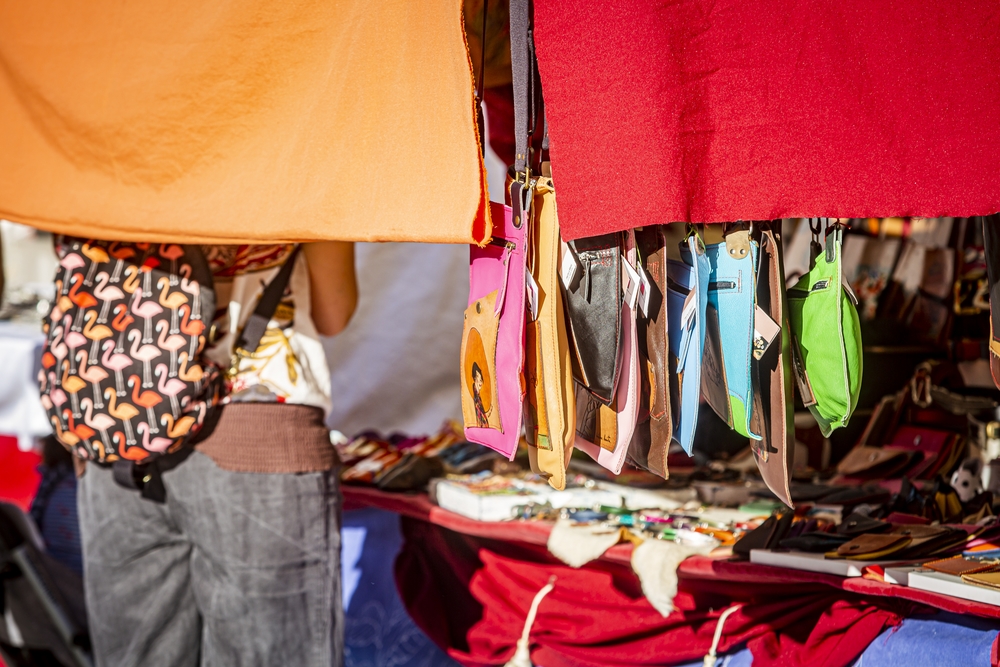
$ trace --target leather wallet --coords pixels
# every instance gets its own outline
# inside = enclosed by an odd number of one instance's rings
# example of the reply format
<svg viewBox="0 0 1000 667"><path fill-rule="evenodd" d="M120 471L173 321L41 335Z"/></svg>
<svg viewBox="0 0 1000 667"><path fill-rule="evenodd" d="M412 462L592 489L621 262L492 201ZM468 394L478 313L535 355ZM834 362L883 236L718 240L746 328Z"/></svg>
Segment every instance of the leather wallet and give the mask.
<svg viewBox="0 0 1000 667"><path fill-rule="evenodd" d="M793 506L790 485L795 432L794 425L790 340L784 274L780 244L780 220L773 225L768 222L757 223L759 234L759 258L756 291L757 308L774 323L780 326L780 332L765 350L751 360L751 377L753 388L753 398L751 418L752 430L762 435L761 440L750 439L751 449L764 482L773 493L788 506ZM755 327L755 342L758 334Z"/></svg>
<svg viewBox="0 0 1000 667"><path fill-rule="evenodd" d="M757 243L746 230L729 232L724 242L708 245L705 252L710 268L705 352L702 376L703 390L706 400L720 417L740 434L753 439L761 439L760 433L754 431L751 422L753 395L751 372L756 302L756 285L759 248Z"/></svg>
<svg viewBox="0 0 1000 667"><path fill-rule="evenodd" d="M812 553L825 553L834 550L851 539L848 536L822 532L809 532L796 537L785 538L779 542L779 546L783 549L787 549Z"/></svg>
<svg viewBox="0 0 1000 667"><path fill-rule="evenodd" d="M920 461L907 471L907 475L912 479L932 479L941 468L953 458L952 453L960 441L960 437L953 432L921 426L902 425L894 433L891 440L885 445L884 449L920 452Z"/></svg>
<svg viewBox="0 0 1000 667"><path fill-rule="evenodd" d="M920 456L918 452L899 449L889 449L865 445L861 445L853 448L837 466L838 473L846 476L867 479L891 477L909 468Z"/></svg>
<svg viewBox="0 0 1000 667"><path fill-rule="evenodd" d="M624 241L622 233L577 239L568 244L572 259L576 266L573 278L565 292L571 342L574 355L574 375L578 383L587 389L603 404L610 405L615 396L622 322L621 317L623 299L621 258L623 253Z"/></svg>
<svg viewBox="0 0 1000 667"><path fill-rule="evenodd" d="M902 525L893 527L892 533L912 536L912 543L901 553L900 557L917 559L933 555L965 543L969 535L964 531L940 525Z"/></svg>
<svg viewBox="0 0 1000 667"><path fill-rule="evenodd" d="M876 560L888 557L908 546L912 539L908 535L884 534L868 534L860 535L837 548L833 557L855 560Z"/></svg>
<svg viewBox="0 0 1000 667"><path fill-rule="evenodd" d="M685 242L689 263L671 260L667 262L668 289L667 294L668 324L671 364L677 371L671 375L671 393L673 405L677 408L674 412L673 439L679 443L688 455L692 452L701 399L702 373L702 363L705 340L705 325L708 301L708 283L710 268L701 238L695 233L690 233Z"/></svg>
<svg viewBox="0 0 1000 667"><path fill-rule="evenodd" d="M1000 570L994 569L992 570L969 574L965 574L961 575L963 582L975 585L982 586L994 589L1000 589Z"/></svg>
<svg viewBox="0 0 1000 667"><path fill-rule="evenodd" d="M854 513L844 519L837 527L837 533L853 537L864 534L871 534L887 532L891 530L892 526L890 523L878 520L862 514Z"/></svg>
<svg viewBox="0 0 1000 667"><path fill-rule="evenodd" d="M485 445L512 459L516 453L522 428L522 406L524 391L522 380L525 320L525 250L527 226L519 222L515 225L511 207L491 202L491 216L494 221L503 221L502 234L483 247L470 246L470 290L469 305L466 310L461 351L462 369L462 404L466 439Z"/></svg>
<svg viewBox="0 0 1000 667"><path fill-rule="evenodd" d="M626 299L621 304L621 327L622 331L619 363L620 367L618 384L612 403L607 405L589 399L581 417L578 410L576 446L602 466L616 474L620 474L633 436L638 414L638 394L639 372L635 317L632 304ZM634 236L630 231L626 236L624 260L634 266L636 255ZM590 433L594 438L581 437L581 433ZM590 423L591 418L597 424L592 430ZM579 407L581 398L578 391L577 398Z"/></svg>
<svg viewBox="0 0 1000 667"><path fill-rule="evenodd" d="M961 556L928 562L923 565L923 567L939 572L956 576L960 576L974 574L981 572L987 572L997 568L997 563L985 563L979 560L967 559Z"/></svg>
<svg viewBox="0 0 1000 667"><path fill-rule="evenodd" d="M733 547L733 554L749 559L750 551L754 549L772 549L778 546L788 533L791 527L794 516L794 512L784 512L783 514L770 516L766 519L756 528L743 536Z"/></svg>
<svg viewBox="0 0 1000 667"><path fill-rule="evenodd" d="M528 268L538 288L536 320L528 322L525 372L528 395L525 405L525 431L531 468L546 478L551 486L559 491L565 488L566 472L575 439L576 416L575 411L575 390L560 280L561 246L555 196L551 178L545 176L536 179L528 232L530 240Z"/></svg>
<svg viewBox="0 0 1000 667"><path fill-rule="evenodd" d="M634 231L641 270L645 271L648 282L649 295L641 297L648 303L644 314L638 313L636 319L639 366L639 417L628 453L629 460L637 466L666 479L668 475L667 459L672 437L673 424L669 378L671 374L666 303L667 278L666 273L666 240L663 226L651 225Z"/></svg>

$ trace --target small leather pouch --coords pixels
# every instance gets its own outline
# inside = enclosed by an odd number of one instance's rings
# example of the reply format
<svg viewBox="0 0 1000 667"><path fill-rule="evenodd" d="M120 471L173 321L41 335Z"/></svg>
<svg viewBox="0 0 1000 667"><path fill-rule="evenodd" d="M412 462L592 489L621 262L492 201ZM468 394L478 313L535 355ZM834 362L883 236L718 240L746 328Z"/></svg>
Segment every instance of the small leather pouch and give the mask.
<svg viewBox="0 0 1000 667"><path fill-rule="evenodd" d="M575 445L602 466L616 474L620 474L633 436L638 414L638 396L639 370L634 308L635 304L626 299L622 302L620 320L622 329L619 364L619 379L612 404L606 405L590 392L590 400L577 393L577 436ZM626 236L624 259L633 267L636 256L634 237L630 231ZM621 281L628 287L627 275ZM638 284L631 288L638 291Z"/></svg>
<svg viewBox="0 0 1000 667"><path fill-rule="evenodd" d="M491 215L494 222L503 220L502 236L497 235L484 247L470 246L470 291L469 306L466 311L461 351L462 367L462 403L466 439L485 445L513 460L521 433L524 391L522 381L525 321L525 253L527 225L522 224L518 210L518 224L514 223L512 208L491 202Z"/></svg>
<svg viewBox="0 0 1000 667"><path fill-rule="evenodd" d="M532 470L546 477L550 485L557 490L565 489L565 474L575 441L575 391L560 281L561 247L554 189L548 176L535 180L532 210L528 216L531 225L529 270L538 288L536 320L527 323L526 378L529 401L525 401L525 434L528 441L529 460Z"/></svg>
<svg viewBox="0 0 1000 667"><path fill-rule="evenodd" d="M673 413L674 425L672 437L691 455L701 399L702 371L710 268L701 238L692 231L685 241L689 263L671 260L667 262L667 290L668 332L671 366L677 370L670 376L672 404L676 407Z"/></svg>
<svg viewBox="0 0 1000 667"><path fill-rule="evenodd" d="M702 376L703 392L707 401L719 416L741 435L760 440L761 434L752 430L751 413L753 402L753 386L751 380L751 363L753 348L756 295L757 266L759 250L758 244L746 229L729 232L724 242L705 246L710 268L705 353ZM690 262L682 250L682 257Z"/></svg>
<svg viewBox="0 0 1000 667"><path fill-rule="evenodd" d="M961 438L953 432L921 426L903 425L898 428L893 435L891 441L884 446L885 451L905 451L916 452L920 454L919 460L907 472L907 476L913 479L932 479L941 468L945 464L952 458L952 453Z"/></svg>
<svg viewBox="0 0 1000 667"><path fill-rule="evenodd" d="M756 528L742 537L733 547L733 554L749 559L750 551L754 549L771 549L776 548L789 532L794 518L794 512L786 512L780 515L771 515Z"/></svg>
<svg viewBox="0 0 1000 667"><path fill-rule="evenodd" d="M835 550L853 538L847 537L849 536L820 532L809 532L796 537L791 537L783 539L779 543L780 548L813 553L824 553Z"/></svg>
<svg viewBox="0 0 1000 667"><path fill-rule="evenodd" d="M640 309L636 319L640 377L639 420L629 447L629 460L634 464L666 479L668 475L667 458L672 436L673 424L669 378L671 374L667 314L666 240L663 226L651 225L634 231L640 267L647 277L649 294L639 296L645 302L645 309Z"/></svg>
<svg viewBox="0 0 1000 667"><path fill-rule="evenodd" d="M788 290L789 316L793 338L794 368L804 403L816 419L824 436L828 437L837 428L847 425L858 401L862 375L862 350L860 324L852 292L844 283L842 259L843 226L835 223L825 236L823 247L814 241L812 266L793 288Z"/></svg>
<svg viewBox="0 0 1000 667"><path fill-rule="evenodd" d="M754 323L754 354L751 363L751 376L753 387L753 409L751 416L752 429L763 437L759 440L750 439L751 449L762 478L772 492L787 505L792 506L790 479L793 462L794 446L793 379L791 369L790 329L787 320L787 302L780 244L780 221L773 224L768 222L758 223L760 251L757 276L755 322L757 317L764 319L762 323ZM768 343L760 330L770 324L767 320L780 328L780 332L762 351L759 347Z"/></svg>
<svg viewBox="0 0 1000 667"><path fill-rule="evenodd" d="M966 583L985 587L1000 590L1000 571L995 564L992 570L981 572L961 575L962 580Z"/></svg>
<svg viewBox="0 0 1000 667"><path fill-rule="evenodd" d="M853 448L837 466L838 473L846 476L867 479L882 477L888 477L910 466L917 457L915 453L897 449L893 450L863 445Z"/></svg>
<svg viewBox="0 0 1000 667"><path fill-rule="evenodd" d="M860 514L854 513L845 518L837 527L837 534L853 537L864 534L872 534L888 532L892 529L892 525L887 522L882 521Z"/></svg>
<svg viewBox="0 0 1000 667"><path fill-rule="evenodd" d="M866 534L858 536L837 548L834 557L855 560L876 560L885 558L905 548L913 540L908 535L884 534Z"/></svg>
<svg viewBox="0 0 1000 667"><path fill-rule="evenodd" d="M891 533L911 536L912 541L905 550L900 553L901 558L921 558L962 543L966 541L968 535L964 531L951 529L940 525L935 526L927 525L902 525L893 527Z"/></svg>
<svg viewBox="0 0 1000 667"><path fill-rule="evenodd" d="M923 567L939 572L956 576L970 575L982 572L987 572L997 568L996 563L985 563L979 560L967 559L961 556L928 562L923 565Z"/></svg>
<svg viewBox="0 0 1000 667"><path fill-rule="evenodd" d="M575 264L574 276L565 292L571 343L574 356L574 375L577 381L605 405L610 405L615 397L622 324L621 320L623 296L621 259L624 241L622 234L615 233L601 236L578 239L569 243L571 259Z"/></svg>

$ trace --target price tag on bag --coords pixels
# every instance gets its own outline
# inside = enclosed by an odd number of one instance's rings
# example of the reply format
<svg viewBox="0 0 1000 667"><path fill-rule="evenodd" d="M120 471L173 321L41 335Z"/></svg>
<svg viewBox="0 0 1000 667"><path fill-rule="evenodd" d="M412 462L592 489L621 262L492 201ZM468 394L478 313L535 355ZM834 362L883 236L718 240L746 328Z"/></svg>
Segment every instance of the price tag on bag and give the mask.
<svg viewBox="0 0 1000 667"><path fill-rule="evenodd" d="M757 306L755 312L753 339L753 355L755 359L760 360L763 356L771 344L780 332L780 327L767 313Z"/></svg>
<svg viewBox="0 0 1000 667"><path fill-rule="evenodd" d="M579 260L565 241L561 241L562 251L560 271L561 281L566 289L570 289L580 272L580 264Z"/></svg>
<svg viewBox="0 0 1000 667"><path fill-rule="evenodd" d="M628 283L625 289L625 300L634 311L638 301L641 281L638 272L623 255L621 259Z"/></svg>
<svg viewBox="0 0 1000 667"><path fill-rule="evenodd" d="M525 271L526 303L531 322L537 320L538 315L539 293L539 288L529 269L526 266Z"/></svg>
<svg viewBox="0 0 1000 667"><path fill-rule="evenodd" d="M639 290L639 306L643 316L648 317L648 310L650 301L651 285L647 272L640 264L637 268L640 281Z"/></svg>

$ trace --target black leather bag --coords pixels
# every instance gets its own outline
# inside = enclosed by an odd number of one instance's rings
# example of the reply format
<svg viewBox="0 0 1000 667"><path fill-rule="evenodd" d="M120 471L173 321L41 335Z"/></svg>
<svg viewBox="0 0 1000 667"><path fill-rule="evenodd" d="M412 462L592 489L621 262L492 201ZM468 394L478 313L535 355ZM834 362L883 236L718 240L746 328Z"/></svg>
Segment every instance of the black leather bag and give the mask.
<svg viewBox="0 0 1000 667"><path fill-rule="evenodd" d="M617 387L619 350L621 339L621 313L623 301L621 260L624 249L624 237L619 233L579 239L568 244L577 267L572 280L565 291L569 330L574 360L574 378L604 405L611 405Z"/></svg>

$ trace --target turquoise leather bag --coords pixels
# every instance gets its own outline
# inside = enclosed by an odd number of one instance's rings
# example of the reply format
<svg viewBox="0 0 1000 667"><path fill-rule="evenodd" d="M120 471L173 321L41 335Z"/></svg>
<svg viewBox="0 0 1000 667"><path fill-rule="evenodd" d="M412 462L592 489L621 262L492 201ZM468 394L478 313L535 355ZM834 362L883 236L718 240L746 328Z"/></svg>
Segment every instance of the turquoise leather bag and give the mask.
<svg viewBox="0 0 1000 667"><path fill-rule="evenodd" d="M707 245L705 253L710 267L708 290L708 305L705 321L706 334L702 376L702 391L707 401L719 416L740 434L756 440L762 437L751 425L751 414L753 407L753 384L751 378L756 297L756 280L759 246L747 230L736 230L727 234L725 242ZM686 260L689 253L682 253Z"/></svg>

